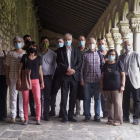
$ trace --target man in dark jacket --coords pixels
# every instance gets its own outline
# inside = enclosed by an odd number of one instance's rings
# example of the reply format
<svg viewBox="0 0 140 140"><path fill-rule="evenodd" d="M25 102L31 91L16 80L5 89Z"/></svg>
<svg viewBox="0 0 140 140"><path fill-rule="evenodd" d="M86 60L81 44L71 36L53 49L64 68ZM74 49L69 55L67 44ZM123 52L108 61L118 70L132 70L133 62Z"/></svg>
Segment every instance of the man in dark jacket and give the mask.
<svg viewBox="0 0 140 140"><path fill-rule="evenodd" d="M71 45L72 41L72 35L68 33L64 35L64 38L65 46L59 49L57 55L57 63L59 68L62 75L62 85L61 89L62 101L62 110L63 114L62 118L62 122L67 122L67 115L68 117L68 121L75 122L77 121L73 118L74 112L74 110L76 99L77 88L79 79L79 70L81 66L82 63L81 56L79 49L74 47ZM69 89L70 87L70 91L69 98L70 96L69 103L69 107L68 116L67 114L67 110L66 110L68 94Z"/></svg>

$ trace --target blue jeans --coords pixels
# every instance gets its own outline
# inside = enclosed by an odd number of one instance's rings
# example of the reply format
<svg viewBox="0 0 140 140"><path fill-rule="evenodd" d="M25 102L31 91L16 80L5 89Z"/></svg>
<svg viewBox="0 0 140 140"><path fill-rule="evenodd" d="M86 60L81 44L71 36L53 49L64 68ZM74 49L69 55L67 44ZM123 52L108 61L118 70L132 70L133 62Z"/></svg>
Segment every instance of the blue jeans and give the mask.
<svg viewBox="0 0 140 140"><path fill-rule="evenodd" d="M100 91L100 87L99 83L91 83L85 82L84 91L84 105L85 113L85 117L90 118L90 108L92 93L92 88L93 90L94 102L94 106L95 116L93 117L97 118L100 118L100 95L101 97Z"/></svg>

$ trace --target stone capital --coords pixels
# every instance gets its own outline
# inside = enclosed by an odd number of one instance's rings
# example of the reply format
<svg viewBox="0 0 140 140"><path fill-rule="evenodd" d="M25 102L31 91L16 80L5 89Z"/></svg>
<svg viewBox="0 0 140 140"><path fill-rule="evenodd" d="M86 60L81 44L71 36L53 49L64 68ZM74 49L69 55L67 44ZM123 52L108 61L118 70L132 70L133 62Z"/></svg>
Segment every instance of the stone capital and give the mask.
<svg viewBox="0 0 140 140"><path fill-rule="evenodd" d="M106 37L109 49L114 49L114 41L112 37L111 33L108 33L107 35L106 33Z"/></svg>
<svg viewBox="0 0 140 140"><path fill-rule="evenodd" d="M130 27L133 33L140 33L140 13L136 12L138 11L132 11L134 12L129 12L127 15L127 17L130 22Z"/></svg>
<svg viewBox="0 0 140 140"><path fill-rule="evenodd" d="M115 45L123 43L122 42L122 37L120 33L119 34L119 29L117 28L112 28L111 30L112 36L114 40Z"/></svg>
<svg viewBox="0 0 140 140"><path fill-rule="evenodd" d="M120 21L117 26L118 26L123 39L129 39L130 37L131 29L128 27L130 26L128 22L129 21Z"/></svg>

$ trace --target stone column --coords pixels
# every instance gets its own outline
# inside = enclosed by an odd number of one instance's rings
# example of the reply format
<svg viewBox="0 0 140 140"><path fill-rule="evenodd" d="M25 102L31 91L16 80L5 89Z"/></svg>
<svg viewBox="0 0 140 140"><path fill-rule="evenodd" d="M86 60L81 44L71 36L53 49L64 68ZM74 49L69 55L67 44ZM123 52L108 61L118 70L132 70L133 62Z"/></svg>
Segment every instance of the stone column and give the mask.
<svg viewBox="0 0 140 140"><path fill-rule="evenodd" d="M111 33L107 33L109 34L106 34L106 39L108 46L109 49L114 49L114 43Z"/></svg>
<svg viewBox="0 0 140 140"><path fill-rule="evenodd" d="M127 17L130 21L130 25L133 35L133 47L134 51L138 52L139 54L140 52L140 14L137 12L130 12L127 16Z"/></svg>
<svg viewBox="0 0 140 140"><path fill-rule="evenodd" d="M118 55L120 55L121 49L122 38L120 32L119 34L119 29L117 28L112 28L111 31L113 38L115 46L116 52L117 50Z"/></svg>

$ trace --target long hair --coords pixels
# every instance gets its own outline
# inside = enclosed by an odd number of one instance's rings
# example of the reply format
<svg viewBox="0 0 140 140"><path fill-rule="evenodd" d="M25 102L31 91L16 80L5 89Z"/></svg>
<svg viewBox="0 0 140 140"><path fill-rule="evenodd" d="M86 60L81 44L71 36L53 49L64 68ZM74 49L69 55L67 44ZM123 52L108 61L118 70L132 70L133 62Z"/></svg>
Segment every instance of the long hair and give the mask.
<svg viewBox="0 0 140 140"><path fill-rule="evenodd" d="M29 52L30 45L31 46L37 47L36 48L35 55L38 55L37 45L36 45L35 41L30 41L27 47L27 55L31 54Z"/></svg>
<svg viewBox="0 0 140 140"><path fill-rule="evenodd" d="M117 51L114 49L110 49L107 53L107 57L108 59L108 54L109 56L110 52L115 52L116 56L115 60L117 61L119 59Z"/></svg>

